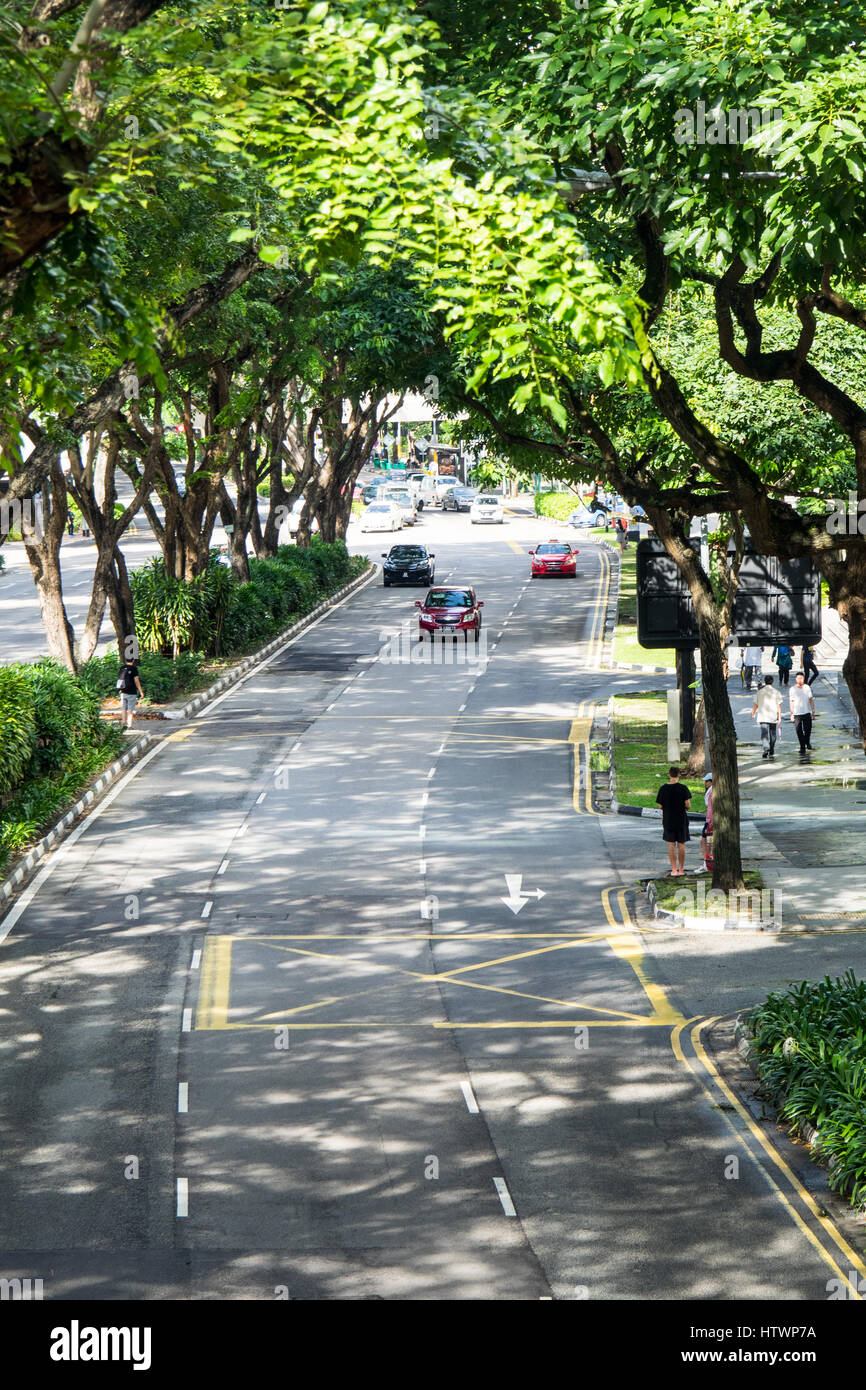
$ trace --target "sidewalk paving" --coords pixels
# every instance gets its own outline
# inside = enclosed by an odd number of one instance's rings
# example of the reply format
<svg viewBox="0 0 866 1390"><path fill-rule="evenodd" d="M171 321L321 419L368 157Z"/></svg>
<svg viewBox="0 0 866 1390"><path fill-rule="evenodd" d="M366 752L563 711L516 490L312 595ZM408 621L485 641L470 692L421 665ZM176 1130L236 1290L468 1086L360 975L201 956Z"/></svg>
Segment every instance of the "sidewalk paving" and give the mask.
<svg viewBox="0 0 866 1390"><path fill-rule="evenodd" d="M741 844L744 864L760 869L766 887L781 893L782 931L819 932L866 927L866 762L860 742L851 731L850 716L836 689L842 678L831 671L818 677L812 689L817 713L813 731L814 751L802 758L787 704L787 688L782 688L783 708L782 734L774 760L762 760L759 726L750 716L755 694L742 687L739 673L731 676L728 687L737 730L741 797ZM605 835L622 884L667 873L668 863L658 821L627 817L605 817ZM702 869L695 826L685 855L687 872ZM777 690L779 679L766 651L764 674L773 674Z"/></svg>

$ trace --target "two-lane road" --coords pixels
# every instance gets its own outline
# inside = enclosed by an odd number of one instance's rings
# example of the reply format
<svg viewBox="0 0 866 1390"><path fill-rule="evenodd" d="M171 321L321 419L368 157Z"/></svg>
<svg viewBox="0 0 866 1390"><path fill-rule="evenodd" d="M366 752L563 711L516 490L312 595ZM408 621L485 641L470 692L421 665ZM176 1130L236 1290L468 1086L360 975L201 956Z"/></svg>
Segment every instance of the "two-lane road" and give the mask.
<svg viewBox="0 0 866 1390"><path fill-rule="evenodd" d="M369 585L159 745L73 843L52 856L45 878L0 948L1 1142L0 1273L44 1278L47 1298L339 1298L819 1298L846 1254L795 1197L780 1199L769 1158L699 1078L687 1021L645 957L586 785L592 711L612 686L599 667L609 555L584 544L577 580L529 581L526 547L538 528L529 520L478 533L461 518L429 517L416 534L436 549L438 581L474 582L485 601L485 643L435 652L414 642L416 591Z"/></svg>

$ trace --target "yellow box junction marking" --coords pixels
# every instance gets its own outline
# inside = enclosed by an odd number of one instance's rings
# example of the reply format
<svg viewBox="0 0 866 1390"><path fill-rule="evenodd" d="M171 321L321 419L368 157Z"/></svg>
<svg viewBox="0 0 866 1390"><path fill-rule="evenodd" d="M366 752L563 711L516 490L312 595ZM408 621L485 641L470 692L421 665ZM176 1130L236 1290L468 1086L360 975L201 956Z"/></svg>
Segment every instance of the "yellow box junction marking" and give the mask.
<svg viewBox="0 0 866 1390"><path fill-rule="evenodd" d="M346 933L289 935L276 937L206 938L196 1029L214 1031L239 1028L273 1027L282 1022L292 1027L475 1027L506 1028L596 1026L669 1026L672 1015L658 1006L658 995L648 994L655 1009L650 1017L625 1010L613 1010L574 999L545 996L505 986L493 986L463 977L486 968L612 939L609 930L576 933L517 933L493 932L440 934L416 932L378 935L363 941L394 944L407 940L426 940L440 943L469 940L545 940L547 944L433 974L409 969L362 956L290 944L294 942L359 941L356 934ZM344 1022L297 1022L298 1017L350 999L366 997L392 988L403 978L438 987L442 983L584 1012L586 1017L576 1019L500 1020L493 1022L463 1022L404 1020L398 1022L359 1020ZM230 1019L230 972L233 941L236 951L248 944L263 946L289 955L331 961L343 966L358 965L392 977L386 981L235 1022Z"/></svg>

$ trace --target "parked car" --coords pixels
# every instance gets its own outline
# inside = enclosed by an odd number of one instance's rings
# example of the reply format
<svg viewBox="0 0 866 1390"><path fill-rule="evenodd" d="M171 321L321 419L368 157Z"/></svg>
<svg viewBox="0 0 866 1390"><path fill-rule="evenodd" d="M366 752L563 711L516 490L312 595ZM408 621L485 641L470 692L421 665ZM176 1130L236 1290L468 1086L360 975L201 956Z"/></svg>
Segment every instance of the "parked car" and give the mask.
<svg viewBox="0 0 866 1390"><path fill-rule="evenodd" d="M446 491L442 501L443 510L452 510L456 512L469 512L476 494L473 489L463 486L453 486Z"/></svg>
<svg viewBox="0 0 866 1390"><path fill-rule="evenodd" d="M468 587L430 588L424 601L417 600L415 605L419 610L419 639L423 640L425 633L432 640L437 634L444 637L450 633L456 639L457 633L462 632L466 641L470 631L474 633L475 642L479 642L482 623L480 608L484 606L483 602L477 599L474 588Z"/></svg>
<svg viewBox="0 0 866 1390"><path fill-rule="evenodd" d="M368 506L361 517L361 532L382 531L391 531L402 529L403 524L402 511L396 503L385 501L381 502L377 501Z"/></svg>
<svg viewBox="0 0 866 1390"><path fill-rule="evenodd" d="M434 553L428 552L424 545L403 544L393 546L389 552L383 552L383 585L387 587L393 584L421 584L432 585L435 581Z"/></svg>
<svg viewBox="0 0 866 1390"><path fill-rule="evenodd" d="M368 506L378 498L383 489L383 484L380 482L371 482L364 485L361 491L361 499L364 505Z"/></svg>
<svg viewBox="0 0 866 1390"><path fill-rule="evenodd" d="M603 527L607 525L609 516L607 509L597 504L592 504L592 507L582 506L578 508L569 516L567 524L575 528L588 529L595 527Z"/></svg>
<svg viewBox="0 0 866 1390"><path fill-rule="evenodd" d="M504 524L504 511L501 499L497 497L483 495L474 497L470 507L470 520L472 524L488 522Z"/></svg>
<svg viewBox="0 0 866 1390"><path fill-rule="evenodd" d="M528 551L531 557L531 578L555 574L561 574L573 578L576 574L576 557L579 552L568 543L553 540L540 544L533 550Z"/></svg>

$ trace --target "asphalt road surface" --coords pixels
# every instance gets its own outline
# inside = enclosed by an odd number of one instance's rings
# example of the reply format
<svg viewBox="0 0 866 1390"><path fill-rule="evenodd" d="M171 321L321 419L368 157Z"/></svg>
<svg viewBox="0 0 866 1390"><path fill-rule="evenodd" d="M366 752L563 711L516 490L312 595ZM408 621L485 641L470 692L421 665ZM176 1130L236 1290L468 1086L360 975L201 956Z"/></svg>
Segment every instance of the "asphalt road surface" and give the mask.
<svg viewBox="0 0 866 1390"><path fill-rule="evenodd" d="M815 1215L716 1084L702 1048L699 1019L686 1019L643 951L585 784L593 705L606 699L611 679L598 670L609 561L605 550L584 543L575 580L529 581L526 547L539 525L524 519L481 531L462 517L428 517L415 538L436 542L438 581L473 582L484 600L485 643L448 646L449 663L415 642L414 590L368 585L191 721L169 733L55 854L0 926L0 1275L43 1278L46 1298L129 1299L827 1299L827 1281L848 1265L831 1223ZM388 546L373 535L363 547L374 555Z"/></svg>

